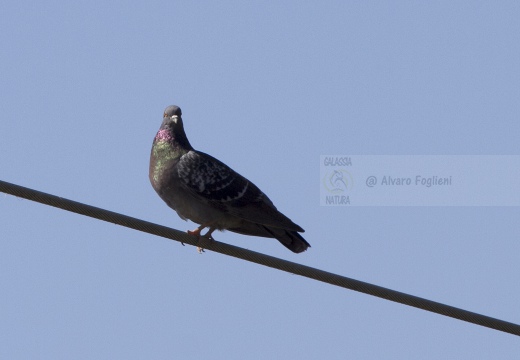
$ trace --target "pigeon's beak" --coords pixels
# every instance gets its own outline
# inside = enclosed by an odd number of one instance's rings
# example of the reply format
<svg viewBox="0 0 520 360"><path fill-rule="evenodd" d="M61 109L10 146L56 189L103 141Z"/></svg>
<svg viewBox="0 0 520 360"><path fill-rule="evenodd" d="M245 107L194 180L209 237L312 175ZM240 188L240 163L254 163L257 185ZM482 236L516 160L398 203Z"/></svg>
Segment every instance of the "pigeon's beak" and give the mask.
<svg viewBox="0 0 520 360"><path fill-rule="evenodd" d="M176 115L175 115L171 117L172 123L173 121L176 125L178 122L179 117Z"/></svg>

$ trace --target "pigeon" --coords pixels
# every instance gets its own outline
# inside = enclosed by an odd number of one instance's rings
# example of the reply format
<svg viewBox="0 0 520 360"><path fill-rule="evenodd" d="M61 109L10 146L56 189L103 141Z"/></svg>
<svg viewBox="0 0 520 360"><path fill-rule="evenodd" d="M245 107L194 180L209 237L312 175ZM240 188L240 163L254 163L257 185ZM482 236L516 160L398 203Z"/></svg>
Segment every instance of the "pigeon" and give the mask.
<svg viewBox="0 0 520 360"><path fill-rule="evenodd" d="M305 231L279 211L272 202L257 186L222 162L207 154L194 149L187 138L183 125L181 108L173 105L165 109L161 126L153 141L150 158L149 177L151 184L162 200L178 214L181 219L190 220L200 225L188 234L200 237L203 229L210 228L203 237L212 241L212 233L216 230L226 230L245 235L274 238L294 253L301 253L311 246L299 233Z"/></svg>

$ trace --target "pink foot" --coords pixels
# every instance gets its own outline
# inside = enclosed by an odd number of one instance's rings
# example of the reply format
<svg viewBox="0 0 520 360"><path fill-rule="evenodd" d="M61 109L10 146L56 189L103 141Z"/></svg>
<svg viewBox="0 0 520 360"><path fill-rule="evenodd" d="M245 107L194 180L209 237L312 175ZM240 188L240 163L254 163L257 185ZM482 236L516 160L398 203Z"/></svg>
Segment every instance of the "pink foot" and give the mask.
<svg viewBox="0 0 520 360"><path fill-rule="evenodd" d="M198 236L196 237L200 236L201 229L198 228L192 231L188 230L187 232L188 234L194 236Z"/></svg>
<svg viewBox="0 0 520 360"><path fill-rule="evenodd" d="M186 232L190 235L199 237L199 243L202 239L202 241L207 241L211 242L215 240L211 237L211 234L214 230L214 228L210 228L210 229L205 235L201 235L201 230L205 228L205 226L201 226L196 229L191 231L189 230ZM203 247L197 246L197 250L199 254L205 252Z"/></svg>

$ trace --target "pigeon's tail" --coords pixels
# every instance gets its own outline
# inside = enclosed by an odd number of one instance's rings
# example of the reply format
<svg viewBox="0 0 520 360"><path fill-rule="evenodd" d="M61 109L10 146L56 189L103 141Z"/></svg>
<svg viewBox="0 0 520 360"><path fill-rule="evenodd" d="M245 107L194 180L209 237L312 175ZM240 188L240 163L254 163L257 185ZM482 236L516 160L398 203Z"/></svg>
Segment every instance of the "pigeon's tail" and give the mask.
<svg viewBox="0 0 520 360"><path fill-rule="evenodd" d="M307 250L310 245L298 232L294 231L285 231L285 236L277 236L277 240L290 250L296 253L300 253Z"/></svg>
<svg viewBox="0 0 520 360"><path fill-rule="evenodd" d="M272 231L275 229L264 226L265 230L272 234L274 238L275 238L283 245L295 253L300 253L306 250L310 245L298 232L290 230L286 230L276 229L276 231Z"/></svg>
<svg viewBox="0 0 520 360"><path fill-rule="evenodd" d="M227 230L246 235L258 236L270 238L275 238L282 244L290 250L296 253L300 253L306 250L310 245L297 231L274 227L261 224L244 221L240 227L228 228Z"/></svg>

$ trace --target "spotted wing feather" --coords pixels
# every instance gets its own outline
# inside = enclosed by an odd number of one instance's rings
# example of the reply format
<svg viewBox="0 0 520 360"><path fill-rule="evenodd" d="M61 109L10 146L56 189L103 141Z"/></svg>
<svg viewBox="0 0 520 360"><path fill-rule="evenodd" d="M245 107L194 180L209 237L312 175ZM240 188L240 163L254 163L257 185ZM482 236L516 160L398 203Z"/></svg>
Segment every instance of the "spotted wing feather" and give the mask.
<svg viewBox="0 0 520 360"><path fill-rule="evenodd" d="M245 220L278 228L302 232L303 229L279 212L268 197L254 184L217 159L205 153L196 151L190 151L182 157L177 165L179 177L190 191L218 209Z"/></svg>

